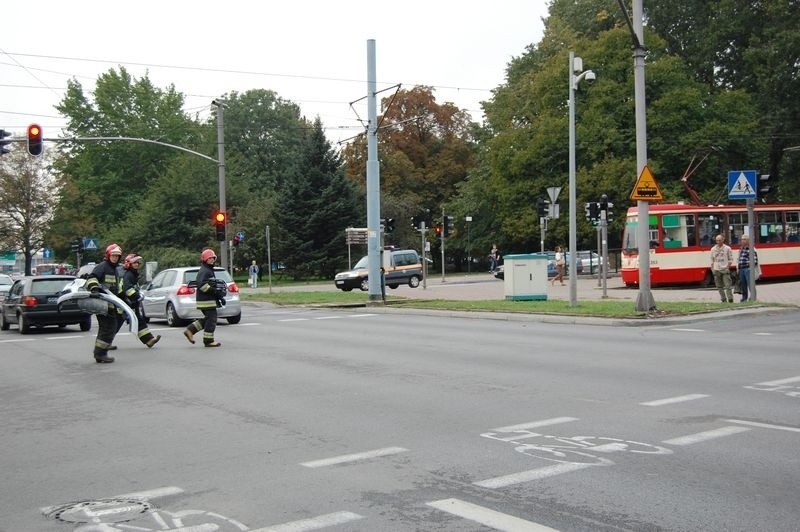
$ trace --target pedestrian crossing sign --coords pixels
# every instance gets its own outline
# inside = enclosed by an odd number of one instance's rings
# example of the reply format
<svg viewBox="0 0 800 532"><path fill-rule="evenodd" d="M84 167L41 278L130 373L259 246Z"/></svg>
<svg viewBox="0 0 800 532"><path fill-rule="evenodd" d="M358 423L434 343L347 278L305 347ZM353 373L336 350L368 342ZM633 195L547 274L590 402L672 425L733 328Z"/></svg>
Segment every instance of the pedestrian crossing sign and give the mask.
<svg viewBox="0 0 800 532"><path fill-rule="evenodd" d="M756 188L757 176L757 171L753 170L746 170L742 171L730 171L728 174L728 199L755 199L757 196Z"/></svg>

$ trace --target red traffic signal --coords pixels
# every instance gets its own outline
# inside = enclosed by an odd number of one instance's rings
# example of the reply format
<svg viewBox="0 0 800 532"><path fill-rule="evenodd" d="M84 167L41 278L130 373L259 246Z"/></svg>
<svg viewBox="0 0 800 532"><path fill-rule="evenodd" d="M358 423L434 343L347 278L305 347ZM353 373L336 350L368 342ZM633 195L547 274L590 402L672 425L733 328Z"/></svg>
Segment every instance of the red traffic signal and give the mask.
<svg viewBox="0 0 800 532"><path fill-rule="evenodd" d="M27 129L27 148L30 155L37 156L41 155L43 151L43 133L41 127L37 124L30 124Z"/></svg>
<svg viewBox="0 0 800 532"><path fill-rule="evenodd" d="M435 233L437 236L441 235L442 231L442 226L441 224L437 224L434 229L435 229Z"/></svg>
<svg viewBox="0 0 800 532"><path fill-rule="evenodd" d="M213 218L215 225L216 240L221 242L226 240L226 213L222 211L216 211Z"/></svg>

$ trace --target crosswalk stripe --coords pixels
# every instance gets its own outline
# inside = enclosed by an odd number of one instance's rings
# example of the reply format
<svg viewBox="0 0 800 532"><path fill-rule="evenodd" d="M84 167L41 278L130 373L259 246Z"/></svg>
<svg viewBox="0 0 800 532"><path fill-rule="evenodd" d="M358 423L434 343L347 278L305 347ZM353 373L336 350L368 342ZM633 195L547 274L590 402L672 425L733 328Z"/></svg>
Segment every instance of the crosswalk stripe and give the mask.
<svg viewBox="0 0 800 532"><path fill-rule="evenodd" d="M668 404L694 400L709 397L709 395L703 394L690 394L687 395L663 399L639 403L640 405L647 406L660 406Z"/></svg>

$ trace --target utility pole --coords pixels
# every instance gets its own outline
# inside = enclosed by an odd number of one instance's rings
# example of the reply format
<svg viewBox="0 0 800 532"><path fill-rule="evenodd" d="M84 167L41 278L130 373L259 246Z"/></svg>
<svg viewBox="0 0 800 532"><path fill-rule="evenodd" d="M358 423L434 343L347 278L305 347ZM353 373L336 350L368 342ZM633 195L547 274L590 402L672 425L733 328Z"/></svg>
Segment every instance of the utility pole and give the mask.
<svg viewBox="0 0 800 532"><path fill-rule="evenodd" d="M379 201L380 187L379 165L377 145L377 112L376 51L374 39L368 39L367 44L367 97L368 109L366 182L367 188L367 218L368 240L368 278L372 280L369 284L369 299L371 303L382 301L381 292L381 283L376 281L381 279L380 218L380 205Z"/></svg>
<svg viewBox="0 0 800 532"><path fill-rule="evenodd" d="M228 257L228 239L227 235L228 223L228 217L226 209L226 194L225 171L224 146L224 100L214 99L211 104L217 107L217 137L218 157L219 205L220 212L225 213L225 239L220 246L221 264L224 269L232 271L232 264L229 264Z"/></svg>

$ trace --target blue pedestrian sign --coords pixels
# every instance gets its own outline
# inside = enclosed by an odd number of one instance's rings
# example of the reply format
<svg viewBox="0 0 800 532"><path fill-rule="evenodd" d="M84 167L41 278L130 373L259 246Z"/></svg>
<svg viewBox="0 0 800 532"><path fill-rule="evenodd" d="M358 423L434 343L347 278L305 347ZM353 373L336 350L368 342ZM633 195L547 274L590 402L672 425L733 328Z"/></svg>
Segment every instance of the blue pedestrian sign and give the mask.
<svg viewBox="0 0 800 532"><path fill-rule="evenodd" d="M236 234L237 238L241 241L245 239L245 232L243 231L238 231Z"/></svg>
<svg viewBox="0 0 800 532"><path fill-rule="evenodd" d="M99 248L98 247L97 239L91 238L85 238L84 241L84 249L87 251L95 251Z"/></svg>
<svg viewBox="0 0 800 532"><path fill-rule="evenodd" d="M757 171L753 170L744 170L740 171L730 171L728 174L728 199L755 199L757 196L756 186L757 178Z"/></svg>
<svg viewBox="0 0 800 532"><path fill-rule="evenodd" d="M44 259L51 259L53 256L53 249L51 248L43 248L42 251L42 255Z"/></svg>

